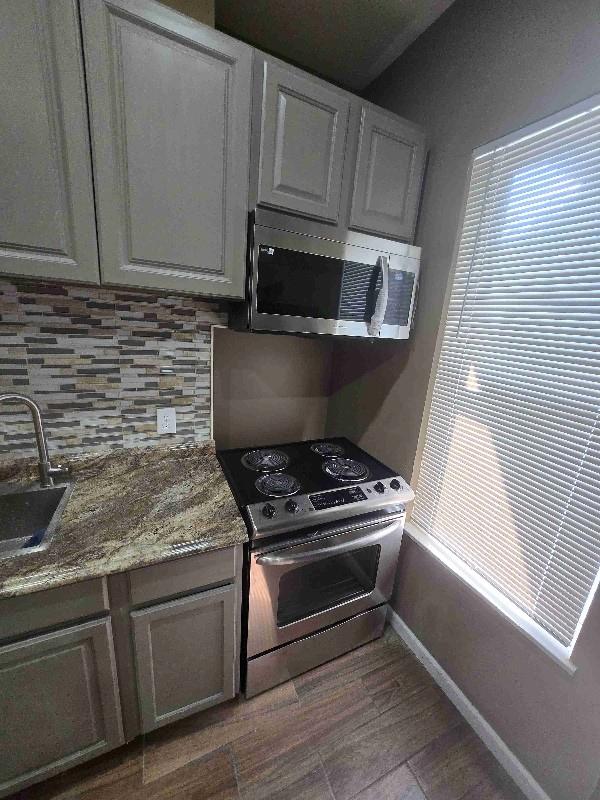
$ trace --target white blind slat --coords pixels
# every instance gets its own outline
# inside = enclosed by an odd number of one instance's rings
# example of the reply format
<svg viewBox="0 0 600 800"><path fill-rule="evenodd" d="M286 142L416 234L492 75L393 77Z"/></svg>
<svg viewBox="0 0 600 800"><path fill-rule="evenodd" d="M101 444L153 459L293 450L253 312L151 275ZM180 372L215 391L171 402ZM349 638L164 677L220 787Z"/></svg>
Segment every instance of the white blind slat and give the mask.
<svg viewBox="0 0 600 800"><path fill-rule="evenodd" d="M600 566L600 106L503 141L474 159L442 343L436 369L413 512L415 523L454 552L566 647L572 646Z"/></svg>

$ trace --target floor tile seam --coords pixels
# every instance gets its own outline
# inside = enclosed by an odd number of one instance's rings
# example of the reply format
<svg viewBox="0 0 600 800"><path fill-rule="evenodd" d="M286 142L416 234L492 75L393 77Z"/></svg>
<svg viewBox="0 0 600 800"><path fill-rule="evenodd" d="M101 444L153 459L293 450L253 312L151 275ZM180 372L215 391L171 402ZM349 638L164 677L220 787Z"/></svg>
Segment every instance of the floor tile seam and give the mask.
<svg viewBox="0 0 600 800"><path fill-rule="evenodd" d="M426 686L418 687L413 689L406 694L399 698L399 700L392 705L391 705L380 713L385 713L403 702L412 698L419 693L430 687L428 685ZM402 687L399 682L395 679L390 679L396 684L396 688L392 687L392 688L402 690Z"/></svg>
<svg viewBox="0 0 600 800"><path fill-rule="evenodd" d="M238 761L235 752L231 746L226 746L230 754L236 785L238 800L242 800L242 796L241 783L239 773L240 772L239 767Z"/></svg>
<svg viewBox="0 0 600 800"><path fill-rule="evenodd" d="M268 755L260 760L251 762L255 770L259 770L263 765L267 765L277 759L287 759L291 754L295 754L301 758L305 758L309 756L316 756L320 759L320 754L316 745L305 739L279 752L274 756ZM236 774L239 778L241 774L242 769L239 763L234 747L232 747L232 754L236 764ZM240 777L238 783L240 794L243 798L243 793L242 788L243 782Z"/></svg>
<svg viewBox="0 0 600 800"><path fill-rule="evenodd" d="M392 663L391 661L375 667L364 675L360 675L354 678L351 682L358 681L362 683L365 677L375 671ZM293 683L298 699L299 703L305 703L306 699L303 695L296 682L297 679L292 678L291 681ZM334 676L336 677L331 679L332 688L339 687L339 676Z"/></svg>
<svg viewBox="0 0 600 800"><path fill-rule="evenodd" d="M462 723L464 720L461 715L459 719L455 722L447 729L421 747L409 756L407 758L405 763L419 784L423 792L428 799L429 800L429 796L423 787L414 768L411 766L410 762L418 756L429 747L433 745L442 737ZM459 797L455 800L461 800Z"/></svg>
<svg viewBox="0 0 600 800"><path fill-rule="evenodd" d="M391 706L390 708L380 712L374 707L378 713L373 717L363 722L351 731L352 735L360 731L362 728L375 722L390 711L394 709L397 706ZM416 712L399 721L395 720L389 725L403 724L420 717L423 715L423 711L419 712ZM340 746L333 749L327 758L332 756L341 750L347 745L341 743ZM407 758L412 758L431 743L430 741L417 751L416 751ZM452 724L448 730L451 730L463 720L462 715L457 722ZM432 706L428 706L425 710L426 712L430 710ZM431 741L436 741L438 737L436 737ZM422 689L419 692L426 690Z"/></svg>
<svg viewBox="0 0 600 800"><path fill-rule="evenodd" d="M143 733L141 737L142 743L141 741L142 751L141 757L142 762L141 777L141 783L142 787L146 785L145 780L146 758L146 734Z"/></svg>
<svg viewBox="0 0 600 800"><path fill-rule="evenodd" d="M331 800L336 800L335 794L331 785L330 779L322 759L320 752L318 750L316 754L328 787L330 792Z"/></svg>
<svg viewBox="0 0 600 800"><path fill-rule="evenodd" d="M175 768L161 773L155 778L149 781L144 780L145 772L145 746L142 753L142 783L141 788L150 787L157 782L186 768L189 767L197 762L214 755L218 752L228 750L233 759L234 754L229 742L220 745L209 751L201 752L201 754L191 758L189 760Z"/></svg>
<svg viewBox="0 0 600 800"><path fill-rule="evenodd" d="M406 766L408 769L408 758L403 761L399 762L392 767L388 770L380 775L367 785L363 787L357 792L352 795L348 800L352 800L382 780L391 773L398 769L399 767Z"/></svg>
<svg viewBox="0 0 600 800"><path fill-rule="evenodd" d="M417 784L426 799L427 800L432 800L425 787L421 780L420 780L418 775L413 769L410 764L410 758L413 758L415 756L411 756L405 763L407 768Z"/></svg>
<svg viewBox="0 0 600 800"><path fill-rule="evenodd" d="M369 697L371 707L375 713L372 717L359 723L356 727L351 729L350 735L354 735L358 731L365 726L373 723L386 712L379 711L370 698ZM328 756L324 756L320 749L322 745L317 742L314 746L315 750L318 754L320 759ZM332 749L330 755L332 755L344 747L344 743L339 746Z"/></svg>

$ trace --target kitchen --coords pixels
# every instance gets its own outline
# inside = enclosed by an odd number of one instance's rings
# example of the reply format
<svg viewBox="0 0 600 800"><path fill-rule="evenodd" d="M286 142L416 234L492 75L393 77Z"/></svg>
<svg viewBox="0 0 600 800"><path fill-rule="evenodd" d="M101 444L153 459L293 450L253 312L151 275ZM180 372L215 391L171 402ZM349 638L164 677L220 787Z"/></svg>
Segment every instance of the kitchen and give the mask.
<svg viewBox="0 0 600 800"><path fill-rule="evenodd" d="M593 180L599 24L595 3L414 3L412 23L398 4L305 7L263 0L250 16L242 3L171 2L188 17L150 0L6 2L1 51L7 119L2 175L1 393L29 396L40 406L49 452L34 437L35 408L3 401L0 418L2 484L0 793L25 797L231 797L592 798L598 790L600 727L596 582L598 559L592 509L595 398L591 382L566 371L594 369L593 310L576 291L579 257L560 260L579 334L576 354L548 327L519 391L543 387L523 408L508 391L523 371L537 334L510 317L514 305L481 270L513 267L495 255L494 238L504 237L523 255L549 230L530 263L541 264L550 243L574 230L568 253L596 253ZM556 442L562 496L574 497L567 556L557 566L555 545L538 581L538 554L549 524L524 482L505 490L525 469L512 444L516 436L524 453ZM519 183L539 151L573 170L549 174L564 205L520 235ZM443 321L477 331L482 301L493 312L503 302L493 350L474 334L456 351ZM519 275L526 320L544 316L539 279ZM555 501L535 454L526 462L528 480L550 508ZM507 372L501 325L511 327L513 369ZM464 411L446 419L445 385ZM542 382L547 372L578 389L555 400L560 381ZM471 218L495 229L473 242ZM488 210L481 187L499 183ZM457 362L468 364L462 383L452 376ZM451 444L440 454L438 429ZM567 582L573 594L557 604ZM492 418L483 405L494 394Z"/></svg>

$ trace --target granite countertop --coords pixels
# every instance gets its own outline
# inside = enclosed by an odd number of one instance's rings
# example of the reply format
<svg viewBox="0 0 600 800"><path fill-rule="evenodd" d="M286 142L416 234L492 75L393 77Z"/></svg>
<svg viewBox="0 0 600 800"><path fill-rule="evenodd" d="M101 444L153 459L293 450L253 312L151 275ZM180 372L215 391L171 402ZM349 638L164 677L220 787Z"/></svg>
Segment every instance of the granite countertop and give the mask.
<svg viewBox="0 0 600 800"><path fill-rule="evenodd" d="M139 567L186 555L235 545L247 541L246 528L216 457L214 444L210 442L189 446L116 450L105 454L61 461L70 467L74 488L48 549L0 560L0 598L14 596ZM0 486L24 485L37 480L36 460L28 459L0 465Z"/></svg>

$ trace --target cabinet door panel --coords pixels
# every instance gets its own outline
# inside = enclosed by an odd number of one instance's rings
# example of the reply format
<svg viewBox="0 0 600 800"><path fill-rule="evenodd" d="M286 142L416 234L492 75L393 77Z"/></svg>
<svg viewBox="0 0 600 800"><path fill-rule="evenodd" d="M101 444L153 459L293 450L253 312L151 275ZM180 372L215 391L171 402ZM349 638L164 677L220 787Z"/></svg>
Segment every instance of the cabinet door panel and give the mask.
<svg viewBox="0 0 600 800"><path fill-rule="evenodd" d="M5 0L2 5L2 24L0 28L0 103L3 121L0 154L0 273L96 282L99 278L89 142L79 27L75 0Z"/></svg>
<svg viewBox="0 0 600 800"><path fill-rule="evenodd" d="M61 771L119 745L123 740L110 623L104 620L76 626L0 648L0 760L0 796Z"/></svg>
<svg viewBox="0 0 600 800"><path fill-rule="evenodd" d="M107 282L239 297L243 296L248 181L250 92L252 51L249 47L148 0L83 0L82 5L99 213L99 230L102 279Z"/></svg>
<svg viewBox="0 0 600 800"><path fill-rule="evenodd" d="M177 719L233 697L235 692L234 672L236 659L235 630L235 586L227 586L131 613L135 644L135 652L142 731L148 731Z"/></svg>
<svg viewBox="0 0 600 800"><path fill-rule="evenodd" d="M404 239L412 239L416 222L426 152L423 132L418 127L399 119L394 119L370 106L364 106L362 110L359 146L350 221L351 227Z"/></svg>
<svg viewBox="0 0 600 800"><path fill-rule="evenodd" d="M340 197L350 102L346 93L306 79L273 63L265 61L264 70L259 201L268 204L327 220L337 221L339 217Z"/></svg>

